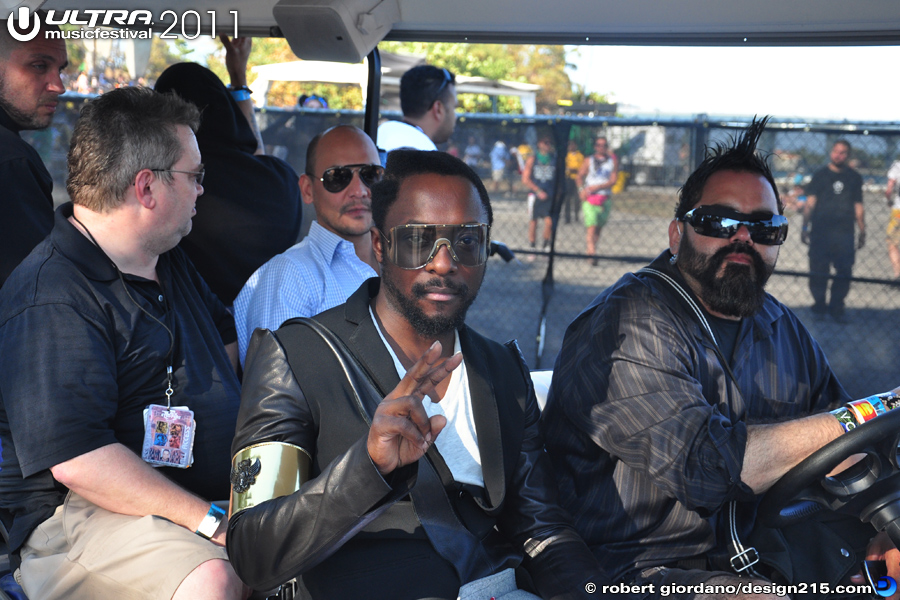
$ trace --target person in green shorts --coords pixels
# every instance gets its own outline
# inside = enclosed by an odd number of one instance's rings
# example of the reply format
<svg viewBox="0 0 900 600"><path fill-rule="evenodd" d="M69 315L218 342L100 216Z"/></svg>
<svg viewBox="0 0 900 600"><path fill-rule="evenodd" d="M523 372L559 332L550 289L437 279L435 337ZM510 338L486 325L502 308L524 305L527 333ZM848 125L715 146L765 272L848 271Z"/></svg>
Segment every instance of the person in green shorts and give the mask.
<svg viewBox="0 0 900 600"><path fill-rule="evenodd" d="M618 162L614 154L609 151L608 139L601 136L596 139L594 145L594 153L583 163L578 175L579 194L582 200L582 211L586 228L586 240L587 252L591 257L592 264L597 265L596 252L596 246L602 229L608 220L611 209L610 197L612 186L616 183Z"/></svg>

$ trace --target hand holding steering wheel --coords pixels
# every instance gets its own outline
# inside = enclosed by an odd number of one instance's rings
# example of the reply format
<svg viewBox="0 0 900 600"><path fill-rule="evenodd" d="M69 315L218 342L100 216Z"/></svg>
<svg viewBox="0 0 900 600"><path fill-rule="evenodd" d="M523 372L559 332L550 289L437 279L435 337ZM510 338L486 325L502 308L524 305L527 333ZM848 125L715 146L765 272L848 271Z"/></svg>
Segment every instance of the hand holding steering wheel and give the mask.
<svg viewBox="0 0 900 600"><path fill-rule="evenodd" d="M900 476L889 482L887 480L900 471L897 456L897 446L900 441L900 410L893 410L859 426L822 447L793 468L768 490L759 506L758 515L763 524L770 527L783 527L799 521L818 511L822 506L835 511L854 501L853 509L859 503L861 521L871 521L878 531L900 518ZM833 478L826 475L847 458L857 453L864 453L866 457ZM890 534L895 544L900 541ZM896 535L900 539L900 523Z"/></svg>

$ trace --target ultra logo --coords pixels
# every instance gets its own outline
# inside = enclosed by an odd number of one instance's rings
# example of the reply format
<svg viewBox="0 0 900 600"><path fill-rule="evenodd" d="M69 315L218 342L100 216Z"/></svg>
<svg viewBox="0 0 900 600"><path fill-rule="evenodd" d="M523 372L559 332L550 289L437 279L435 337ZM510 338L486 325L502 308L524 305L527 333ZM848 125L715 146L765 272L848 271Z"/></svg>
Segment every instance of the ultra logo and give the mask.
<svg viewBox="0 0 900 600"><path fill-rule="evenodd" d="M150 37L150 27L154 25L153 14L148 10L96 9L76 10L58 10L47 10L44 19L46 25L69 25L89 28L104 27L120 28L119 32L109 33L102 35L78 31L74 36L71 32L49 31L48 37L65 39L74 38L125 38ZM213 10L206 10L208 23L201 23L201 14L194 10L187 10L180 14L170 10L165 10L160 15L160 28L166 27L159 37L166 39L174 39L178 33L186 39L194 40L201 35L201 29L214 38L218 35L217 26L217 12ZM22 6L8 16L7 25L10 35L19 42L27 42L37 38L41 28L41 15ZM140 35L121 33L122 29L134 27L136 25L146 26L146 35ZM233 18L233 37L238 37L238 14L236 10L227 11Z"/></svg>
<svg viewBox="0 0 900 600"><path fill-rule="evenodd" d="M40 19L36 12L31 16L27 7L19 7L18 12L18 27L16 26L14 17L15 13L11 12L7 20L8 31L13 38L20 42L27 42L37 37L40 29ZM29 23L32 19L33 16L34 25L30 32L28 31L30 26ZM26 31L27 33L23 34L19 31Z"/></svg>

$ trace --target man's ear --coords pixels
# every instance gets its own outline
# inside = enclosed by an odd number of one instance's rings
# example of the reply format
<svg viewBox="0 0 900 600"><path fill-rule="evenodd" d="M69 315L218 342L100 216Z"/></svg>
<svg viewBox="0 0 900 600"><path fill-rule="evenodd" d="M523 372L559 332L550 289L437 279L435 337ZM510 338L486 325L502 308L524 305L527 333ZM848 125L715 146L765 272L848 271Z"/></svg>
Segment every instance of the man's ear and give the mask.
<svg viewBox="0 0 900 600"><path fill-rule="evenodd" d="M154 196L154 184L162 184L163 182L158 178L154 172L149 169L142 169L135 177L134 183L135 195L138 201L144 208L151 209L155 208L157 200Z"/></svg>
<svg viewBox="0 0 900 600"><path fill-rule="evenodd" d="M669 250L673 255L677 255L680 247L683 232L682 225L678 220L673 219L670 223L668 230L669 240Z"/></svg>
<svg viewBox="0 0 900 600"><path fill-rule="evenodd" d="M443 122L445 115L447 109L442 100L436 99L432 105L430 111L435 121L439 123Z"/></svg>
<svg viewBox="0 0 900 600"><path fill-rule="evenodd" d="M383 264L383 253L384 249L382 243L383 243L383 239L378 228L373 226L370 231L374 255L376 260L379 264Z"/></svg>
<svg viewBox="0 0 900 600"><path fill-rule="evenodd" d="M304 173L299 177L299 184L301 192L302 201L306 204L313 204L313 182L311 177Z"/></svg>

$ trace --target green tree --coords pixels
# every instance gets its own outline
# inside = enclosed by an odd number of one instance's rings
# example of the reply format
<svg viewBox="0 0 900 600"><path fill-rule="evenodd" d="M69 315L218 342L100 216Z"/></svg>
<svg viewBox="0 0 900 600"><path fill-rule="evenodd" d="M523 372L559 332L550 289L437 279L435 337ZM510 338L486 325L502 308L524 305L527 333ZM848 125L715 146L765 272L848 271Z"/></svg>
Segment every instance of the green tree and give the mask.
<svg viewBox="0 0 900 600"><path fill-rule="evenodd" d="M190 55L193 51L187 44L184 39L178 38L171 40L166 40L160 39L158 35L153 35L149 62L145 72L143 75L148 82L154 82L168 66L180 62L191 61ZM142 75L138 74L135 77Z"/></svg>
<svg viewBox="0 0 900 600"><path fill-rule="evenodd" d="M272 82L267 98L267 105L278 107L292 107L296 105L297 97L302 94L322 96L327 100L329 108L363 110L362 90L356 85L342 85L313 82L290 82L278 81ZM255 66L267 64L289 62L298 60L291 50L287 41L281 38L254 38L252 50L248 62L248 69ZM207 66L228 85L229 81L224 62L224 48L208 57ZM252 89L254 74L248 72L248 84Z"/></svg>
<svg viewBox="0 0 900 600"><path fill-rule="evenodd" d="M143 77L151 83L170 65L179 62L191 60L189 56L193 51L183 39L163 40L153 34L149 64L144 73L129 74L125 65L125 55L120 42L114 41L108 56L96 56L93 64L87 64L86 60L94 40L74 39L67 40L67 48L69 63L66 73L72 78L77 78L81 70L91 71L95 69L109 80L114 81L121 77L127 80ZM79 26L61 25L62 30L79 30Z"/></svg>
<svg viewBox="0 0 900 600"><path fill-rule="evenodd" d="M68 59L69 64L64 72L68 77L77 78L81 69L85 68L85 60L86 52L83 40L70 40L66 41ZM72 25L64 24L59 27L64 31L78 29L78 27Z"/></svg>
<svg viewBox="0 0 900 600"><path fill-rule="evenodd" d="M448 69L457 74L461 75L536 84L543 87L537 94L536 102L539 113L556 112L558 98L572 98L572 84L565 70L567 66L565 48L561 46L533 45L402 42L381 42L379 49L389 52L424 56L428 64ZM489 96L462 94L460 98L460 106L467 112L491 112L491 104ZM517 97L506 96L499 98L498 109L500 113L521 113L521 103Z"/></svg>
<svg viewBox="0 0 900 600"><path fill-rule="evenodd" d="M610 94L601 94L597 92L587 92L582 84L575 84L573 90L571 98L573 102L582 103L587 103L606 104L610 103Z"/></svg>

